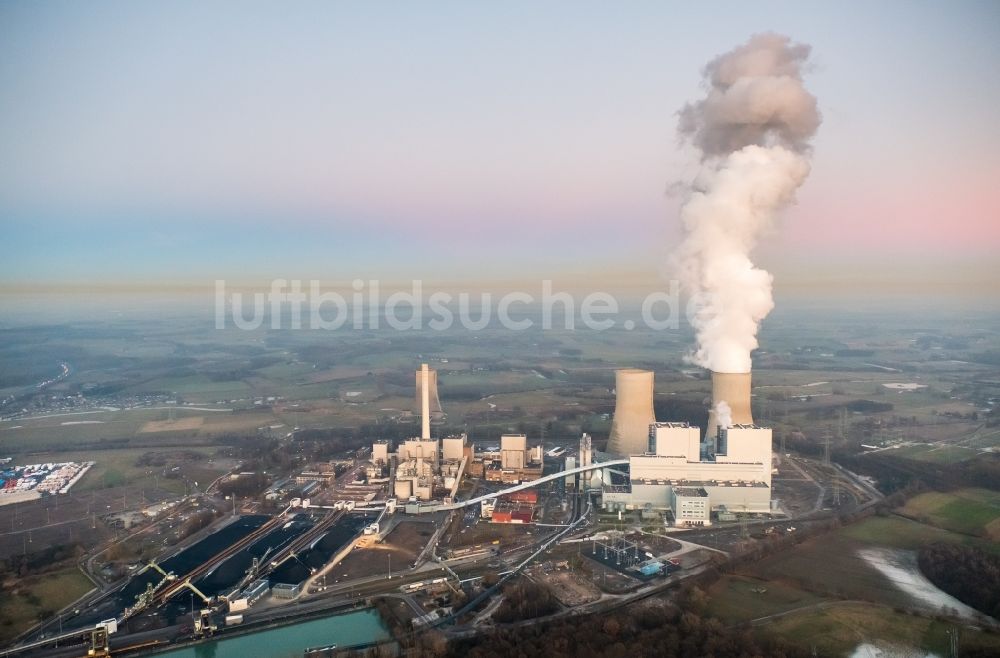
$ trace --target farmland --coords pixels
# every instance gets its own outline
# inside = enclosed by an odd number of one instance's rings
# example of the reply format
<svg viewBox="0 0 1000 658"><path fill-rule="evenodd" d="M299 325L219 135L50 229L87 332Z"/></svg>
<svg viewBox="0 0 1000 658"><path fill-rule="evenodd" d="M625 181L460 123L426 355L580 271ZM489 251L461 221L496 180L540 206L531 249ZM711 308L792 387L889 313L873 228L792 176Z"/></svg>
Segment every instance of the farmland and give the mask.
<svg viewBox="0 0 1000 658"><path fill-rule="evenodd" d="M822 536L807 539L795 548L778 553L723 577L708 590L708 613L730 623L752 622L766 632L803 639L818 650L820 655L847 655L857 645L877 639L885 645L909 646L946 655L947 633L953 624L936 621L931 617L938 611L914 598L902 584L891 580L863 557L863 549L879 548L889 550L915 551L924 544L938 541L977 545L988 550L1000 551L1000 545L898 516L874 516ZM963 629L963 647L983 646L1000 649L1000 636ZM939 498L917 498L917 507L936 509ZM989 498L993 492L973 492L967 496ZM923 610L923 616L901 611Z"/></svg>
<svg viewBox="0 0 1000 658"><path fill-rule="evenodd" d="M899 513L914 519L954 532L987 538L995 542L1000 541L1000 493L981 489L963 489L946 493L936 492L923 493L909 500Z"/></svg>
<svg viewBox="0 0 1000 658"><path fill-rule="evenodd" d="M55 611L69 604L90 591L93 585L75 565L62 570L20 580L13 589L5 590L5 596L0 599L0 643L6 643L18 633L39 620L51 617Z"/></svg>

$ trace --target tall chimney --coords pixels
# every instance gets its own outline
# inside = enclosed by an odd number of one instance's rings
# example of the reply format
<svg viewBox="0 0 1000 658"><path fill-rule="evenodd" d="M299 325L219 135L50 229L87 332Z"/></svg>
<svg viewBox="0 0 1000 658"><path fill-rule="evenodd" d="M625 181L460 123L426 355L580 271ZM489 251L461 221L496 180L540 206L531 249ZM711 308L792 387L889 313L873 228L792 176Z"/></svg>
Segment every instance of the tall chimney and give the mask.
<svg viewBox="0 0 1000 658"><path fill-rule="evenodd" d="M421 400L422 428L421 439L430 439L430 403L429 380L429 369L427 363L421 365Z"/></svg>
<svg viewBox="0 0 1000 658"><path fill-rule="evenodd" d="M709 413L706 431L706 439L711 447L715 445L719 424L717 416L717 408L720 402L724 402L728 405L730 412L730 424L752 424L751 405L751 373L723 373L712 371L712 403Z"/></svg>
<svg viewBox="0 0 1000 658"><path fill-rule="evenodd" d="M649 426L655 422L653 405L654 383L654 372L637 369L616 369L616 398L614 415L607 449L610 453L625 456L645 453L648 449Z"/></svg>

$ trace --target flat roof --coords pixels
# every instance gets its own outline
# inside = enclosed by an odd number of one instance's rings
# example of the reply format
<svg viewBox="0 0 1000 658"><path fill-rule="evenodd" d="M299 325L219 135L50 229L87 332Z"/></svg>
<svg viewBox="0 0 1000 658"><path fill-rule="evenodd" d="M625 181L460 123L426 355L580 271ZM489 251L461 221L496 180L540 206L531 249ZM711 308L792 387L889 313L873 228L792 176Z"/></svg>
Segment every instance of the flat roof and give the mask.
<svg viewBox="0 0 1000 658"><path fill-rule="evenodd" d="M675 495L689 497L708 497L708 495L704 488L698 487L675 487L673 491Z"/></svg>
<svg viewBox="0 0 1000 658"><path fill-rule="evenodd" d="M689 480L683 479L670 482L659 481L648 478L632 478L630 481L632 485L649 485L672 486L676 488L701 487L737 487L760 488L767 488L768 486L765 482L759 481L744 481L734 480L730 481L722 480Z"/></svg>

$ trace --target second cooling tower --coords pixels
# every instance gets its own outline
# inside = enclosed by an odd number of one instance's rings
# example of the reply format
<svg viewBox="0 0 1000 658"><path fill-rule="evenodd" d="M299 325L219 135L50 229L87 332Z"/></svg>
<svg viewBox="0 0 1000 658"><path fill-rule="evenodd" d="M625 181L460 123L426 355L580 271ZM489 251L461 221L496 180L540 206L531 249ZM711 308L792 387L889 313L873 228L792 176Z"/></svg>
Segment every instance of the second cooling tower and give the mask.
<svg viewBox="0 0 1000 658"><path fill-rule="evenodd" d="M727 426L738 424L753 424L751 409L751 373L725 373L712 371L712 405L710 409L706 434L706 439L710 442L715 442L721 420ZM719 405L723 401L729 408L729 419L723 419L719 418Z"/></svg>
<svg viewBox="0 0 1000 658"><path fill-rule="evenodd" d="M633 369L616 370L616 397L615 410L607 450L611 453L624 456L644 453L648 451L649 439L649 427L655 420L653 407L654 375L652 371Z"/></svg>

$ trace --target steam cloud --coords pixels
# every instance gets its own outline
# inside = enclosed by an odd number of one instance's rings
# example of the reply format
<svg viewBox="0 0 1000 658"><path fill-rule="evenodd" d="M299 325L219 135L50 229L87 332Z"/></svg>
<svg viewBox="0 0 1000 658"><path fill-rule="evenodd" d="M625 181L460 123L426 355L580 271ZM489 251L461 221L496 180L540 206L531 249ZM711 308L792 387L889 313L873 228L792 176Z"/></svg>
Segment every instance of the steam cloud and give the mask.
<svg viewBox="0 0 1000 658"><path fill-rule="evenodd" d="M822 121L814 98L802 85L802 71L811 50L807 45L793 44L788 37L770 33L753 36L747 43L711 61L704 69L706 97L680 110L679 134L702 152L701 166L680 213L685 235L673 258L681 285L694 302L693 324L697 334L697 347L690 360L715 372L743 373L751 370L750 352L758 345L756 337L759 323L773 308L772 275L752 264L749 255L762 233L772 225L777 211L789 204L809 173L809 140Z"/></svg>
<svg viewBox="0 0 1000 658"><path fill-rule="evenodd" d="M715 405L716 422L720 428L730 428L732 425L732 413L730 405L725 401L720 401Z"/></svg>

